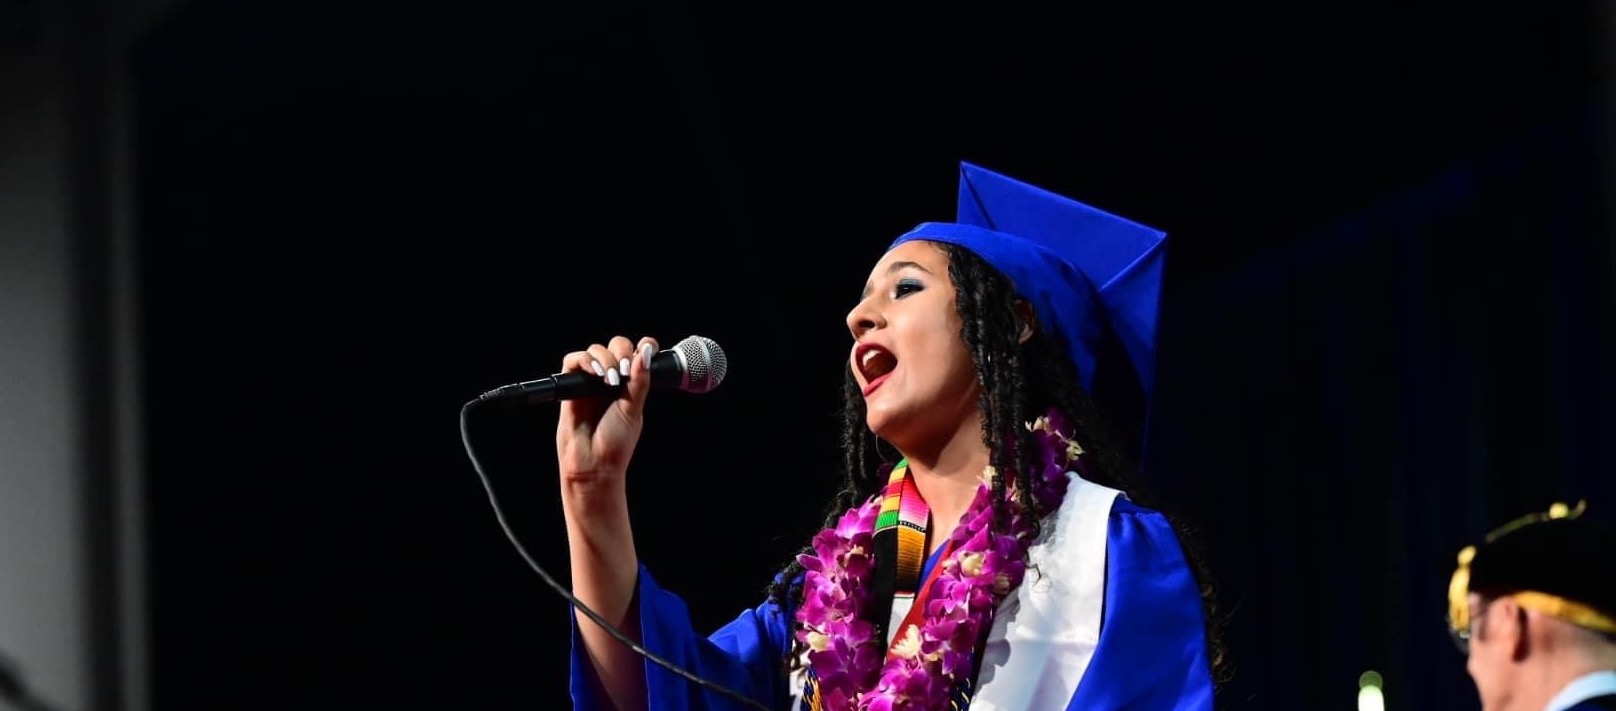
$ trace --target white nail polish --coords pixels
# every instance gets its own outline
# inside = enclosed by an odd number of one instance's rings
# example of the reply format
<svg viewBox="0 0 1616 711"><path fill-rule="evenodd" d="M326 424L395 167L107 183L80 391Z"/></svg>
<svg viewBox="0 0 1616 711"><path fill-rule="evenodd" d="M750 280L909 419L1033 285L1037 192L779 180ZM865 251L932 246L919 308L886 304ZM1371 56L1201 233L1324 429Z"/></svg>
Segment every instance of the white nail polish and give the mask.
<svg viewBox="0 0 1616 711"><path fill-rule="evenodd" d="M618 386L621 382L621 378L618 370L614 368L606 372L605 378L608 384L612 386Z"/></svg>
<svg viewBox="0 0 1616 711"><path fill-rule="evenodd" d="M620 360L620 367L621 375L626 376L630 374L631 359L627 359Z"/></svg>
<svg viewBox="0 0 1616 711"><path fill-rule="evenodd" d="M597 361L591 361L591 367L598 376L605 377L606 373L602 365Z"/></svg>
<svg viewBox="0 0 1616 711"><path fill-rule="evenodd" d="M641 350L641 356L644 368L649 369L654 353L651 344L645 344Z"/></svg>

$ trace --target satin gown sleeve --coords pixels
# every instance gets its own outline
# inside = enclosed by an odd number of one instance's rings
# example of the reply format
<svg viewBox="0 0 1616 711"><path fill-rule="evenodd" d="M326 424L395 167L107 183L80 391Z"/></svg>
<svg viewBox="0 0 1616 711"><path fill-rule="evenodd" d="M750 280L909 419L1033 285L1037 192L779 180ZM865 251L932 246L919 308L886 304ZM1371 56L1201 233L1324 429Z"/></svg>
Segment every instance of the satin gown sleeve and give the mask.
<svg viewBox="0 0 1616 711"><path fill-rule="evenodd" d="M789 646L789 614L768 601L747 611L708 636L695 631L686 604L680 597L659 587L642 563L639 571L637 596L643 648L700 678L717 683L771 708L788 709L790 698L783 662ZM754 709L719 691L707 689L650 660L644 660L649 708L659 711L727 711L733 709ZM603 708L592 695L590 663L583 650L576 619L573 615L569 687L574 708L582 710Z"/></svg>
<svg viewBox="0 0 1616 711"><path fill-rule="evenodd" d="M1067 707L1069 711L1104 709L1110 711L1134 710L1177 711L1212 709L1214 687L1210 674L1203 610L1199 587L1171 525L1163 515L1117 497L1108 524L1103 624L1095 653Z"/></svg>

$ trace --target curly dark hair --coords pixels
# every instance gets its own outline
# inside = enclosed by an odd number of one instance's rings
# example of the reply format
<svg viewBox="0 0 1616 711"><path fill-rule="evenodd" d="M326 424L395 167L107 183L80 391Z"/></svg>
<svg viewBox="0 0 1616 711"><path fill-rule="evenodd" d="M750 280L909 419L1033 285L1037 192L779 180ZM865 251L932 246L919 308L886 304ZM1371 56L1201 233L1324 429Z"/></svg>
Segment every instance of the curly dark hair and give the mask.
<svg viewBox="0 0 1616 711"><path fill-rule="evenodd" d="M1208 650L1214 680L1224 679L1225 663L1212 578L1189 530L1156 503L1136 478L1136 458L1119 445L1112 424L1081 385L1075 367L1055 338L1038 329L1022 344L1023 316L1016 310L1019 298L1011 280L971 251L950 244L936 243L949 258L949 276L957 292L956 304L962 323L961 335L971 355L981 387L982 435L996 471L1014 476L1019 503L1036 513L1034 521L1049 513L1043 502L1032 500L1030 477L1037 467L1037 441L1024 425L1054 406L1076 427L1090 460L1086 479L1123 492L1136 504L1163 512L1172 523L1199 585L1205 613ZM849 364L845 376L842 435L844 483L826 509L824 526L831 527L843 513L880 492L886 483L875 435L868 429L863 398ZM791 610L801 594L803 568L794 555L768 588L769 600L783 610ZM1006 476L994 477L995 526L1004 526L1009 512L1003 496ZM800 661L800 643L795 643L784 661L790 671ZM1006 441L1006 433L1013 433L1014 441Z"/></svg>

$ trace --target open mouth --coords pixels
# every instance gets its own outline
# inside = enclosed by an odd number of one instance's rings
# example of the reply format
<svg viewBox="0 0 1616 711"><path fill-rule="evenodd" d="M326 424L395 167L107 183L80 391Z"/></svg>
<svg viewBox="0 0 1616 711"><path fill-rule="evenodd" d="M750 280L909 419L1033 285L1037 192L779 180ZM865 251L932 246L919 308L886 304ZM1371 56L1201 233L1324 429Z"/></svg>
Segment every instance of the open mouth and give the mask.
<svg viewBox="0 0 1616 711"><path fill-rule="evenodd" d="M879 346L866 344L858 347L856 363L866 383L863 393L867 395L872 391L896 368L897 360L889 351Z"/></svg>

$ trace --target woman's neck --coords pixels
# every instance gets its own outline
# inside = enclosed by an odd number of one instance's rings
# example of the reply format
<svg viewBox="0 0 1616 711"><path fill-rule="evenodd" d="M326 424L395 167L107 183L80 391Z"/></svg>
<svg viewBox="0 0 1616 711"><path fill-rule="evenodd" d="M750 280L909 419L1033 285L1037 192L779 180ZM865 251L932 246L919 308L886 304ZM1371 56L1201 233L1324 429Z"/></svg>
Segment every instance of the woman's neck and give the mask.
<svg viewBox="0 0 1616 711"><path fill-rule="evenodd" d="M964 516L985 479L984 473L991 460L990 451L981 439L979 422L964 423L960 430L933 447L923 447L905 451L909 471L913 476L917 490L931 511L930 534L932 548L942 544Z"/></svg>

